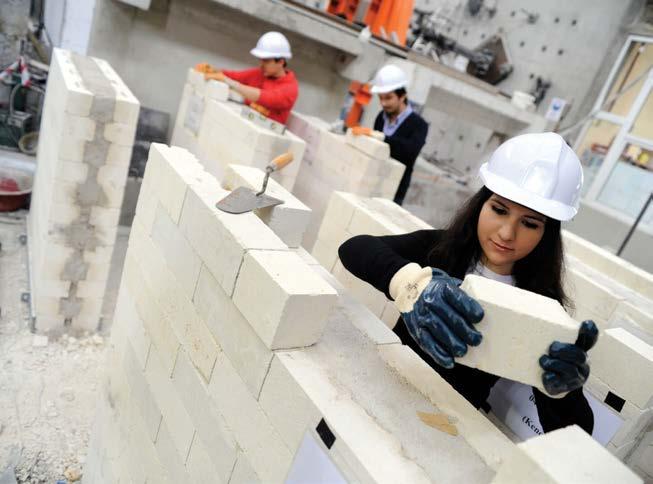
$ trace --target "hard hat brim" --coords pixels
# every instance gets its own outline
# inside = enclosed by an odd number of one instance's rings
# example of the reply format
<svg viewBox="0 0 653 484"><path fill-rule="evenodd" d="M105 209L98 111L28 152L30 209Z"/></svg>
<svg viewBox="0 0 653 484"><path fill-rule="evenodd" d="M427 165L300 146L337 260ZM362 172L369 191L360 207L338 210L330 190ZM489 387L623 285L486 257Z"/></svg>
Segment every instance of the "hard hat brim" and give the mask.
<svg viewBox="0 0 653 484"><path fill-rule="evenodd" d="M257 49L258 48L254 48L250 50L250 54L260 59L271 59L278 58L291 59L293 54L289 53L282 55L276 54L272 54L269 52Z"/></svg>
<svg viewBox="0 0 653 484"><path fill-rule="evenodd" d="M572 219L577 213L578 207L570 206L555 200L550 200L519 187L505 179L490 172L487 168L487 162L480 167L479 175L485 186L494 193L514 202L531 209L553 219L561 221L567 221Z"/></svg>
<svg viewBox="0 0 653 484"><path fill-rule="evenodd" d="M400 83L391 84L387 86L372 86L371 91L372 93L379 94L387 93L392 92L398 89L407 87L407 84L404 82L398 82Z"/></svg>

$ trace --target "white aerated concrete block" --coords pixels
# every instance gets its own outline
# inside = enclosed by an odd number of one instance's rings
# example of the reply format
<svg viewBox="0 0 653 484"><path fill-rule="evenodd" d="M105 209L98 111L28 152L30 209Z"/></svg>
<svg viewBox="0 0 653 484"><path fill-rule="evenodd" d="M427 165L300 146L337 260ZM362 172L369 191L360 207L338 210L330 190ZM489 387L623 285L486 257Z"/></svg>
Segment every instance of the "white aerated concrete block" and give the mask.
<svg viewBox="0 0 653 484"><path fill-rule="evenodd" d="M596 346L592 351L592 374L606 384L620 397L632 403L641 409L645 409L653 406L653 387L650 383L653 379L653 347L621 328L612 328L603 332Z"/></svg>
<svg viewBox="0 0 653 484"><path fill-rule="evenodd" d="M336 299L336 291L307 266L295 253L287 251L269 251L251 250L246 254L236 282L233 299L235 304L267 346L272 349L302 347L314 344L319 338L324 328L327 316Z"/></svg>
<svg viewBox="0 0 653 484"><path fill-rule="evenodd" d="M218 283L207 268L203 265L193 298L193 302L199 315L206 323L213 336L255 398L258 397L262 385L268 371L273 354Z"/></svg>
<svg viewBox="0 0 653 484"><path fill-rule="evenodd" d="M353 136L351 129L348 129L346 135L346 142L375 159L386 159L390 157L390 152L389 145L383 141L382 141L370 136Z"/></svg>
<svg viewBox="0 0 653 484"><path fill-rule="evenodd" d="M206 81L205 92L205 98L216 101L227 101L229 98L229 87L226 83L213 80L208 80L210 81Z"/></svg>
<svg viewBox="0 0 653 484"><path fill-rule="evenodd" d="M492 481L493 484L512 484L517 482L560 483L580 482L605 483L639 483L643 481L598 443L577 426L572 426L557 430L535 437L517 445L515 451L501 467Z"/></svg>
<svg viewBox="0 0 653 484"><path fill-rule="evenodd" d="M156 438L157 445L161 439L161 431L164 426L168 429L169 436L182 463L184 462L188 454L195 430L192 421L181 400L180 395L176 390L170 377L163 365L157 350L153 347L150 352L145 370L145 378L150 386L156 405L160 408L163 419Z"/></svg>
<svg viewBox="0 0 653 484"><path fill-rule="evenodd" d="M240 448L244 451L253 469L263 482L282 482L286 474L292 459L291 453L277 432L268 421L267 417L240 378L226 357L222 354L217 363L209 387L209 394L220 413L228 423Z"/></svg>
<svg viewBox="0 0 653 484"><path fill-rule="evenodd" d="M174 332L179 340L186 348L194 364L206 380L208 381L219 350L218 344L214 341L208 328L199 317L191 301L191 296L197 281L191 281L191 289L184 290L175 276L167 267L166 259L149 237L143 236L130 241L129 253L139 258L143 273L143 284L151 288L154 301L159 307L164 317L169 321Z"/></svg>
<svg viewBox="0 0 653 484"><path fill-rule="evenodd" d="M245 251L255 249L284 250L288 247L258 218L253 213L237 214L225 213L216 208L215 204L229 193L219 187L217 183L208 179L206 183L188 192L179 224L182 233L227 294L232 294Z"/></svg>
<svg viewBox="0 0 653 484"><path fill-rule="evenodd" d="M202 377L195 369L189 357L184 351L180 351L177 359L172 377L173 384L196 431L191 448L191 455L193 451L193 447L197 445L201 446L200 455L203 449L210 449L211 461L211 467L221 482L227 482L235 461L238 447L232 432L222 416L215 409L209 395L207 386ZM196 467L206 468L206 463L202 461L204 456L198 455ZM191 472L200 472L199 468Z"/></svg>
<svg viewBox="0 0 653 484"><path fill-rule="evenodd" d="M311 210L299 200L274 180L269 180L266 191L266 195L282 200L283 204L254 211L272 230L276 234L280 237L283 242L290 247L299 247L311 217ZM245 187L257 191L261 189L265 174L260 169L239 165L228 165L222 183L223 188L232 191L239 187Z"/></svg>
<svg viewBox="0 0 653 484"><path fill-rule="evenodd" d="M483 320L474 327L483 334L482 343L477 347L469 347L467 355L457 358L455 362L471 367L480 369L486 372L537 387L546 393L541 380L543 371L539 365L539 358L548 352L549 345L555 341L574 343L578 335L579 323L570 318L557 301L540 295L479 276L468 275L460 288L480 303L486 313Z"/></svg>
<svg viewBox="0 0 653 484"><path fill-rule="evenodd" d="M259 478L250 464L245 454L239 453L229 482L235 484L255 484L261 482Z"/></svg>

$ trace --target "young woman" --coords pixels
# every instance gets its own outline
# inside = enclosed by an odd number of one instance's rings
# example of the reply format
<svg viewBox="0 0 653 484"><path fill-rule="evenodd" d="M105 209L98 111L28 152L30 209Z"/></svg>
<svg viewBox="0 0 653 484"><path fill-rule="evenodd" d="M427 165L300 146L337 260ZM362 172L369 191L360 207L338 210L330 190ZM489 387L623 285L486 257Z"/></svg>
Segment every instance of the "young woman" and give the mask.
<svg viewBox="0 0 653 484"><path fill-rule="evenodd" d="M353 274L371 284L394 300L402 315L394 330L404 344L408 345L477 408L484 407L491 389L499 377L455 363L454 358L462 356L482 343L482 334L473 328L484 316L479 304L459 288L460 280L471 272L555 299L564 306L569 306L562 286L563 258L560 222L571 219L577 212L583 176L579 160L559 135L553 133L523 134L508 140L500 146L479 171L484 185L460 210L446 230L424 230L397 236L356 236L342 244L338 252L343 265ZM585 321L581 326L576 344L551 342L547 355L542 355L538 362L543 370L543 385L549 395L532 388L541 424L545 432L576 423L590 434L593 428L593 414L581 388L590 374L586 353L596 342L598 330L592 321Z"/></svg>

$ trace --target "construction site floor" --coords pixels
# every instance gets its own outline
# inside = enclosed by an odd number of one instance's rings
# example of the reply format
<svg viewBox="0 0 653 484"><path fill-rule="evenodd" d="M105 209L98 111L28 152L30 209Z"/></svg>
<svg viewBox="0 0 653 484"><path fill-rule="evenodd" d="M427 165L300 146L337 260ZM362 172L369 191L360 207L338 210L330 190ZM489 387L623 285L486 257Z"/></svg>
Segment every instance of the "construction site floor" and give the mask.
<svg viewBox="0 0 653 484"><path fill-rule="evenodd" d="M29 321L29 305L21 300L22 293L28 292L27 247L20 239L26 232L26 211L0 215L0 308L0 483L40 483L73 482L81 478L104 366L107 339L128 238L128 229L120 228L107 293L104 323L99 334L92 335L66 336L50 339L31 333Z"/></svg>

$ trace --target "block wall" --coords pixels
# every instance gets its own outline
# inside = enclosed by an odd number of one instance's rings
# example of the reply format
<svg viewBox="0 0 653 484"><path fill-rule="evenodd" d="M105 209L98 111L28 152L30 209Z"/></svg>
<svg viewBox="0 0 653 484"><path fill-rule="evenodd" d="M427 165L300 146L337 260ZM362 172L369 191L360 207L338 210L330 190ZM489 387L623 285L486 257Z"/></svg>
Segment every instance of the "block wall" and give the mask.
<svg viewBox="0 0 653 484"><path fill-rule="evenodd" d="M263 168L275 157L286 152L292 152L295 161L279 172L272 177L288 190L293 189L304 155L306 145L304 141L287 130L280 134L242 116L240 111L249 109L242 104L229 100L231 95L227 85L216 81L205 81L202 74L190 69L184 89L172 136L172 145L183 147L195 154L207 171L220 179L224 176L228 164L239 164Z"/></svg>
<svg viewBox="0 0 653 484"><path fill-rule="evenodd" d="M257 402L275 350L312 345L318 340L337 293L253 213L234 215L217 211L215 202L228 194L187 150L153 144L130 236L112 334L112 349L85 476L86 482L123 482L129 475L129 482L228 482L235 473L246 481L280 482L293 458L289 449L265 417Z"/></svg>
<svg viewBox="0 0 653 484"><path fill-rule="evenodd" d="M328 124L318 118L302 115L293 111L288 122L288 128L307 143L305 158L299 172L293 193L313 210L314 215L305 235L303 246L309 250L313 249L321 222L333 191L343 191L366 197L380 197L392 200L395 194L405 169L404 165L389 157L389 149L387 144L368 137L359 138L330 132Z"/></svg>
<svg viewBox="0 0 653 484"><path fill-rule="evenodd" d="M599 343L592 353L592 373L585 390L602 402L614 402L614 397L624 402L609 409L625 422L608 444L608 449L623 460L629 455L640 455L635 452L641 445L648 428L653 424L653 411L649 401L653 393L650 373L653 362L650 350L651 339L648 334L651 301L629 288L594 269L573 256L567 256L567 289L575 305L575 310L572 314L576 320L594 319L602 331ZM325 213L312 254L354 297L392 328L400 316L395 307L381 292L349 273L338 260L338 246L350 237L361 234L380 235L400 234L431 227L390 201L381 199L368 199L347 193L334 192ZM499 336L507 341L494 341L492 347L486 347L481 355L468 355L460 361L472 367L482 367L491 372L499 372L516 380L539 386L539 369L536 356L529 359L536 365L527 365L498 356L506 353L502 349L503 343L510 345L509 326ZM511 304L510 297L501 308L501 298L483 288L472 289L477 290L479 299L488 298L485 308L497 318L501 313L501 323L506 323L506 314L515 314L520 323L526 318L527 308L520 309ZM574 341L575 332L557 326L570 320L556 303L549 313L553 318L536 333L545 338ZM516 356L544 353L545 344L540 348L525 348ZM546 321L542 314L534 314L533 324L540 325ZM525 305L540 307L536 300ZM626 461L635 468L632 458ZM542 331L551 331L544 337ZM523 344L528 344L522 335Z"/></svg>
<svg viewBox="0 0 653 484"><path fill-rule="evenodd" d="M399 314L394 305L380 292L372 286L350 274L338 259L338 248L345 241L353 236L365 234L374 235L396 235L433 228L390 200L379 198L371 198L343 192L332 192L312 250L312 255L343 284L354 297L391 328L396 324Z"/></svg>
<svg viewBox="0 0 653 484"><path fill-rule="evenodd" d="M28 224L32 305L36 316L36 330L42 332L60 332L66 330L95 330L99 326L105 289L108 276L139 111L139 103L108 63L55 48L52 57L44 105L37 158L37 169Z"/></svg>
<svg viewBox="0 0 653 484"><path fill-rule="evenodd" d="M228 193L187 150L153 144L133 225L118 300L105 381L102 387L84 478L88 483L111 482L281 482L302 466L304 443L310 441L344 480L351 482L490 482L515 447L499 430L414 354L377 317L350 296L344 287L301 248L291 249L255 214L230 215L217 210L214 202ZM584 443L576 445L578 456L584 453Z"/></svg>

